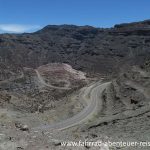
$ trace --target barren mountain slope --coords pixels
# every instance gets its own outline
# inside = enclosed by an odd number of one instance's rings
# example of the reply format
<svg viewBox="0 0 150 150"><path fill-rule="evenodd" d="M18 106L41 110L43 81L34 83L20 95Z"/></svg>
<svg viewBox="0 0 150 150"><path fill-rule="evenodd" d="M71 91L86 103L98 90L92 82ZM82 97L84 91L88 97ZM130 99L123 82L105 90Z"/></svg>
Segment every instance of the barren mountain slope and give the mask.
<svg viewBox="0 0 150 150"><path fill-rule="evenodd" d="M39 66L52 62L61 62L70 64L73 68L90 72L98 72L107 74L113 72L117 70L119 66L126 63L131 64L140 64L145 58L149 56L150 40L150 21L148 20L146 21L122 25L117 25L113 28L106 29L100 28L96 28L89 26L60 25L60 26L51 25L47 26L41 30L34 33L28 34L4 34L0 35L0 61L6 65L12 67L12 66L19 67L32 67L36 68Z"/></svg>
<svg viewBox="0 0 150 150"><path fill-rule="evenodd" d="M99 140L122 141L149 141L150 123L149 119L150 115L150 19L146 21L116 25L112 28L106 29L87 26L61 25L60 26L50 25L34 33L14 34L1 34L0 37L0 148L16 150L21 149L27 150L72 149L76 149L73 147L62 147L60 142L70 140L75 141L84 140L95 141ZM82 149L97 149L97 147L86 147L79 147ZM120 149L125 150L124 147L115 147L111 149ZM137 147L132 147L132 150L137 150Z"/></svg>

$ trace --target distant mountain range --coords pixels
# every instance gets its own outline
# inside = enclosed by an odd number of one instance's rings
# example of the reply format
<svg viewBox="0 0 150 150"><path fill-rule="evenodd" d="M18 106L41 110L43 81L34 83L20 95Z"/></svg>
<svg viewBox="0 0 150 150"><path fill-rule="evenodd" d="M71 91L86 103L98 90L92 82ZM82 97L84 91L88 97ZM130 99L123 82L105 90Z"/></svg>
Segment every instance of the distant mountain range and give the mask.
<svg viewBox="0 0 150 150"><path fill-rule="evenodd" d="M116 25L112 28L96 28L89 26L62 25L49 25L38 31L34 33L14 34L0 34L0 67L9 69L14 72L15 72L23 67L33 67L33 68L53 62L60 62L67 63L71 65L76 69L88 72L101 73L108 74L114 72L118 72L118 69L126 64L141 64L150 57L150 19L145 21L132 23L127 23Z"/></svg>

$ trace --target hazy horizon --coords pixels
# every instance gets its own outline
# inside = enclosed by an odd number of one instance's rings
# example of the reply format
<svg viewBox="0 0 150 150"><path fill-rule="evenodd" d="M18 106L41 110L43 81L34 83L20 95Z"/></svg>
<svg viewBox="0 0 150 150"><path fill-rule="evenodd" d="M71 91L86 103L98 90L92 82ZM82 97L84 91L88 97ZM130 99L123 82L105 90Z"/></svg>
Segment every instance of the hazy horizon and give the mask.
<svg viewBox="0 0 150 150"><path fill-rule="evenodd" d="M150 19L150 8L149 10L150 1L145 0L141 1L134 0L130 1L129 0L123 1L118 0L114 1L106 0L93 0L95 1L87 0L82 1L78 0L74 1L66 0L61 1L55 0L56 1L48 0L43 1L29 0L24 1L16 0L11 1L5 0L1 0L0 11L0 15L1 20L0 25L0 33L14 33L33 32L38 30L42 28L47 25L57 25L68 24L82 26L87 25L95 27L100 27L104 28L113 27L115 24L142 21L145 20Z"/></svg>

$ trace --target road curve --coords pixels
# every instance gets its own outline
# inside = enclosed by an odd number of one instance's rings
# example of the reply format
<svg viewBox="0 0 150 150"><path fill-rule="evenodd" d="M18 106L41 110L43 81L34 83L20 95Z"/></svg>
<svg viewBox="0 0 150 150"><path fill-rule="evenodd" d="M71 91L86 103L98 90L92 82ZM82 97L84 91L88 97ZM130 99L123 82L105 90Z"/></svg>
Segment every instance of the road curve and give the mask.
<svg viewBox="0 0 150 150"><path fill-rule="evenodd" d="M101 96L103 91L107 86L110 82L106 82L108 83L102 83L104 84L98 83L96 83L92 86L91 87L92 89L90 95L90 99L88 104L87 107L86 107L79 113L71 118L69 118L60 122L49 125L45 125L39 126L34 128L34 130L38 129L42 130L53 129L61 130L66 129L73 126L77 125L91 117L97 110L98 103L102 104ZM84 94L89 94L85 89ZM82 99L86 97L84 96L83 96ZM102 108L98 108L99 110ZM88 89L87 91L89 91Z"/></svg>
<svg viewBox="0 0 150 150"><path fill-rule="evenodd" d="M62 87L54 86L50 84L48 84L44 81L43 77L42 77L37 69L35 69L35 71L37 75L39 81L42 85L52 88L56 89L67 90L71 88L66 87Z"/></svg>

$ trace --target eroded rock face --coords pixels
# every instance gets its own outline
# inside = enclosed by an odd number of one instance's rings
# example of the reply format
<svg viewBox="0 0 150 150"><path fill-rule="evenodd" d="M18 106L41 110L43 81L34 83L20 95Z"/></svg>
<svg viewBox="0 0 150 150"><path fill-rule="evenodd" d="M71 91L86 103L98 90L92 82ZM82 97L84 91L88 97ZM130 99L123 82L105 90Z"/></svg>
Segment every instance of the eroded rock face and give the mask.
<svg viewBox="0 0 150 150"><path fill-rule="evenodd" d="M148 72L144 69L139 68L141 67L135 66L130 68L123 73L120 73L120 76L116 79L114 79L110 85L104 92L103 98L104 100L104 107L103 112L107 117L107 114L115 115L116 114L124 114L122 113L130 110L134 115L134 111L135 111L135 115L141 112L142 113L146 112L148 108L146 110L146 107L149 107L150 101L150 76L150 72ZM122 118L124 118L123 115Z"/></svg>

